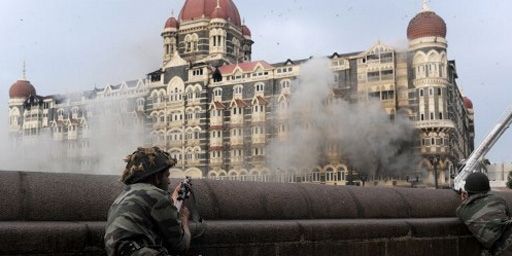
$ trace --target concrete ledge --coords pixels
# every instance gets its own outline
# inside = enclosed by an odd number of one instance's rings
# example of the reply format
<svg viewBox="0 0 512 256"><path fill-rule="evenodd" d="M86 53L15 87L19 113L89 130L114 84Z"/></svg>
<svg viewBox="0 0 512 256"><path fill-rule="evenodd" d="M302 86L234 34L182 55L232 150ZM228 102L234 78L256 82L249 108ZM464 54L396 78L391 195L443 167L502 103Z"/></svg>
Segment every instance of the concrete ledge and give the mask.
<svg viewBox="0 0 512 256"><path fill-rule="evenodd" d="M469 249L480 251L478 244L467 232L466 228L456 218L435 219L401 219L385 220L379 219L357 220L325 220L223 221L206 221L207 230L201 238L194 240L192 251L204 255L338 255L342 252L350 252L350 255L473 255ZM71 253L88 253L92 255L103 255L103 239L105 222L0 222L0 255L32 255L36 254L47 255L63 255Z"/></svg>
<svg viewBox="0 0 512 256"><path fill-rule="evenodd" d="M460 202L455 192L448 190L390 188L369 188L304 184L282 184L201 180L193 180L198 211L205 220L207 229L203 236L193 241L193 252L204 255L477 255L481 247L470 235L466 227L455 218L455 210ZM108 208L123 187L116 176L82 175L0 171L0 193L7 196L0 196L0 255L104 255L103 234ZM500 193L508 202L512 202L512 193ZM180 181L174 179L172 187Z"/></svg>
<svg viewBox="0 0 512 256"><path fill-rule="evenodd" d="M405 219L385 220L379 219L357 220L306 220L284 221L214 221L208 222L208 230L204 236L193 244L194 250L205 255L462 255L479 255L480 248L477 242L468 233L466 228L456 218L432 219ZM435 234L421 230L439 230Z"/></svg>

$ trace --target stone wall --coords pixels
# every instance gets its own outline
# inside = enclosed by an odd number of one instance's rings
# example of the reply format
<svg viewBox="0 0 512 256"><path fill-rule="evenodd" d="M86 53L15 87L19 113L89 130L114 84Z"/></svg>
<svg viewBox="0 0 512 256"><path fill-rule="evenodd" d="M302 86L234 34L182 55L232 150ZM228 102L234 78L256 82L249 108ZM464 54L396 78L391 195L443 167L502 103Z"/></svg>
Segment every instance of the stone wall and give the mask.
<svg viewBox="0 0 512 256"><path fill-rule="evenodd" d="M201 180L193 180L197 207L205 221L206 231L202 237L193 241L192 253L206 255L479 255L479 245L469 234L466 228L453 216L459 201L455 192L448 190L391 188L369 188L304 184L282 184ZM108 207L123 187L116 176L19 172L0 172L0 255L103 255L103 233ZM503 193L508 202L512 202L512 193Z"/></svg>

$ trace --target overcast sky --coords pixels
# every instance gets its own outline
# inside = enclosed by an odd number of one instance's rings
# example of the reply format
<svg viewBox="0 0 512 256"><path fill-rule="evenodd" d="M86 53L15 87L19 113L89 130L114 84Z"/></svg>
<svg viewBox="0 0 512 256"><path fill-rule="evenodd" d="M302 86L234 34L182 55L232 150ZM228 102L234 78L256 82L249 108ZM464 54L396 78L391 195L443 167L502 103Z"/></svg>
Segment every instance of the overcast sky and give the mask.
<svg viewBox="0 0 512 256"><path fill-rule="evenodd" d="M146 74L159 68L162 55L162 41L160 34L166 20L173 10L177 16L185 0L44 0L0 0L0 100L1 125L7 124L7 111L8 90L11 84L20 78L23 60L27 61L27 75L39 94L44 95L80 91L132 79L143 78ZM251 31L255 42L253 53L253 60L265 60L271 63L316 55L329 55L335 52L341 53L366 50L379 40L393 47L403 48L407 46L406 29L409 21L421 8L421 0L383 0L379 1L361 0L234 0ZM449 47L448 52L449 58L456 60L459 77L458 83L465 94L473 100L476 112L477 145L502 115L508 105L512 105L512 83L509 75L512 71L512 21L510 17L512 0L432 0L429 6L447 22ZM512 161L512 131L509 130L489 155L492 162Z"/></svg>

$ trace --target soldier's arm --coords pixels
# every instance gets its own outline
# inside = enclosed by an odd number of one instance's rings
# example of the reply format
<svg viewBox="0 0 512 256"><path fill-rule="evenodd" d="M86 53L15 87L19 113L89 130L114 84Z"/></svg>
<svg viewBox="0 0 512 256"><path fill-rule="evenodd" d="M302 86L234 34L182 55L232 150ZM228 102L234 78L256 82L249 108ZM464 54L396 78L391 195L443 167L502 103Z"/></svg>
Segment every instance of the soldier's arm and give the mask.
<svg viewBox="0 0 512 256"><path fill-rule="evenodd" d="M184 251L189 248L191 236L189 231L188 226L184 229L180 220L179 214L177 210L167 195L163 195L159 197L155 205L152 207L151 214L163 237L165 243L169 250L176 251Z"/></svg>

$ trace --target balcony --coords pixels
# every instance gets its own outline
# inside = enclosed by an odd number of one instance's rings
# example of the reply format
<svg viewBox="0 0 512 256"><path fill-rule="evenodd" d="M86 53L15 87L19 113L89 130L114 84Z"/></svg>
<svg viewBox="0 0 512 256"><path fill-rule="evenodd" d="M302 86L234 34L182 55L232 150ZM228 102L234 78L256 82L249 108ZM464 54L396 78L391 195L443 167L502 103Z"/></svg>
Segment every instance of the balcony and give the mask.
<svg viewBox="0 0 512 256"><path fill-rule="evenodd" d="M199 159L191 159L187 160L187 165L190 167L194 167L199 165L200 163Z"/></svg>
<svg viewBox="0 0 512 256"><path fill-rule="evenodd" d="M266 144L266 137L263 133L263 135L259 134L257 135L253 135L251 139L252 144Z"/></svg>
<svg viewBox="0 0 512 256"><path fill-rule="evenodd" d="M211 166L219 167L220 166L224 163L223 162L222 158L210 158L210 160L209 161Z"/></svg>
<svg viewBox="0 0 512 256"><path fill-rule="evenodd" d="M265 113L256 113L258 114L253 114L252 117L251 121L255 123L260 122L265 122L266 120L266 118Z"/></svg>
<svg viewBox="0 0 512 256"><path fill-rule="evenodd" d="M240 164L242 164L244 159L243 158L242 156L233 156L235 157L231 157L230 160L231 164L235 165Z"/></svg>
<svg viewBox="0 0 512 256"><path fill-rule="evenodd" d="M76 140L78 137L78 133L75 131L71 131L73 132L68 132L68 138L66 139L71 140Z"/></svg>
<svg viewBox="0 0 512 256"><path fill-rule="evenodd" d="M426 120L422 121L417 121L415 122L415 126L417 129L432 128L455 128L455 127L454 123L450 120Z"/></svg>
<svg viewBox="0 0 512 256"><path fill-rule="evenodd" d="M222 147L223 141L223 139L221 138L211 138L210 141L210 146L213 147Z"/></svg>
<svg viewBox="0 0 512 256"><path fill-rule="evenodd" d="M166 123L158 122L159 123L154 123L152 127L153 127L153 130L162 129L166 128Z"/></svg>
<svg viewBox="0 0 512 256"><path fill-rule="evenodd" d="M177 128L182 127L184 122L180 120L176 121L173 121L169 123L170 127L173 128Z"/></svg>
<svg viewBox="0 0 512 256"><path fill-rule="evenodd" d="M187 124L190 126L195 126L200 125L200 120L198 119L195 118L187 120Z"/></svg>
<svg viewBox="0 0 512 256"><path fill-rule="evenodd" d="M181 140L170 140L168 143L169 147L173 148L178 147L182 147L183 145L183 141Z"/></svg>
<svg viewBox="0 0 512 256"><path fill-rule="evenodd" d="M243 120L244 122L243 115L232 115L231 118L231 125L243 125Z"/></svg>
<svg viewBox="0 0 512 256"><path fill-rule="evenodd" d="M187 146L199 146L200 142L200 140L198 139L190 139L186 141Z"/></svg>
<svg viewBox="0 0 512 256"><path fill-rule="evenodd" d="M210 120L211 123L209 124L212 126L222 126L223 124L223 118L221 117L211 117Z"/></svg>
<svg viewBox="0 0 512 256"><path fill-rule="evenodd" d="M243 137L240 136L230 137L230 142L231 146L239 145L243 145Z"/></svg>

